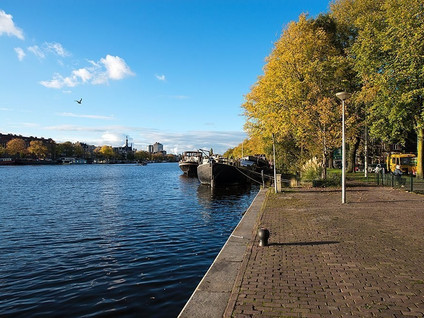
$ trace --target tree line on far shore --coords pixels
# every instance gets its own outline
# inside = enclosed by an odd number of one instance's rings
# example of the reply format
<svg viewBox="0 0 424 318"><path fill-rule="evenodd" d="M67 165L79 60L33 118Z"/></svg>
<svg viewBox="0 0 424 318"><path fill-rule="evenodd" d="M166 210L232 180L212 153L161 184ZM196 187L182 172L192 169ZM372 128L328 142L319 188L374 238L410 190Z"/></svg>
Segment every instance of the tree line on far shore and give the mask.
<svg viewBox="0 0 424 318"><path fill-rule="evenodd" d="M116 160L139 161L153 161L157 162L168 161L176 161L176 155L164 155L161 153L157 153L153 154L143 150L137 151L129 151L126 153L119 153L115 152L112 146L105 145L96 147L90 151L80 143L73 143L68 141L63 143L44 143L39 140L30 141L28 148L27 143L21 138L14 138L7 142L6 147L0 146L0 157L9 156L13 158L26 159L46 159L55 160L61 157L74 157L88 160L107 161Z"/></svg>
<svg viewBox="0 0 424 318"><path fill-rule="evenodd" d="M424 2L420 0L336 0L330 4L330 11L315 18L302 14L297 21L288 24L266 60L264 71L245 98L243 106L246 118L245 129L250 137L238 146L227 151L226 156L240 157L243 148L244 154L265 153L271 156L273 137L277 146L278 166L282 172L297 172L310 159L317 157L324 169L333 151L341 146L341 103L334 94L343 90L352 94L346 101L346 140L348 144L348 170L353 170L357 151L364 142L364 130L369 131L369 137L378 142L404 145L410 135L417 135L417 176L423 177L424 97Z"/></svg>

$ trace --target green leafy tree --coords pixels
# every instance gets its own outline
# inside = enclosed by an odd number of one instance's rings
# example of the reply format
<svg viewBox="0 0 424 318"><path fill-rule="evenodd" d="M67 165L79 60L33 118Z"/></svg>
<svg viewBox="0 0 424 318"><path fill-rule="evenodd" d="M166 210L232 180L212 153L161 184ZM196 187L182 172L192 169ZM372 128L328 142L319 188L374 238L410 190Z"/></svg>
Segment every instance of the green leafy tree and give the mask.
<svg viewBox="0 0 424 318"><path fill-rule="evenodd" d="M66 141L68 142L61 143L57 145L56 149L58 156L61 156L70 157L74 156L74 146L71 141Z"/></svg>
<svg viewBox="0 0 424 318"><path fill-rule="evenodd" d="M84 158L86 154L84 148L83 149L82 145L78 142L73 145L74 150L74 154L75 156L80 158Z"/></svg>
<svg viewBox="0 0 424 318"><path fill-rule="evenodd" d="M165 158L163 154L161 153L156 153L152 155L152 159L156 162L160 162L164 161Z"/></svg>
<svg viewBox="0 0 424 318"><path fill-rule="evenodd" d="M423 157L424 113L423 99L424 91L424 26L424 6L421 0L338 0L332 6L332 11L339 24L352 31L355 36L349 52L362 84L358 99L362 100L367 106L367 115L371 135L390 143L403 143L413 129L418 136L418 164L417 175L423 177Z"/></svg>
<svg viewBox="0 0 424 318"><path fill-rule="evenodd" d="M139 161L143 161L150 160L150 153L149 153L146 151L140 150L135 153L135 159Z"/></svg>
<svg viewBox="0 0 424 318"><path fill-rule="evenodd" d="M126 159L130 160L134 160L135 158L135 153L131 151L127 153Z"/></svg>

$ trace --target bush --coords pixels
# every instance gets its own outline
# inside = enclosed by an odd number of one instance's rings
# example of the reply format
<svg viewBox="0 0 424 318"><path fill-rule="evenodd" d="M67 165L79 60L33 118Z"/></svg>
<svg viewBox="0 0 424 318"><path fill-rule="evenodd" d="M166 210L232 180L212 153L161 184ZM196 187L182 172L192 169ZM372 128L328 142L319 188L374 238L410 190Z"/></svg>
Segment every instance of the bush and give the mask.
<svg viewBox="0 0 424 318"><path fill-rule="evenodd" d="M341 175L339 174L328 174L327 177L327 179L323 180L322 179L314 181L313 184L314 187L323 187L340 186L341 184Z"/></svg>
<svg viewBox="0 0 424 318"><path fill-rule="evenodd" d="M319 164L316 157L312 158L314 159L311 159L302 166L301 173L301 177L302 181L310 181L319 180L321 177L322 172L323 168L322 168L321 164Z"/></svg>

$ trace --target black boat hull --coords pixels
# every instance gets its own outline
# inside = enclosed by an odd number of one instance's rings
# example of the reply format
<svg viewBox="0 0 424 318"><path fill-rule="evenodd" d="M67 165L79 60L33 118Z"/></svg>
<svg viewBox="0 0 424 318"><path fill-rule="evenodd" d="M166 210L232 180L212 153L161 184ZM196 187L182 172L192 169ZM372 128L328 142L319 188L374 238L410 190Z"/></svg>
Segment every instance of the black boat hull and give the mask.
<svg viewBox="0 0 424 318"><path fill-rule="evenodd" d="M253 183L262 184L262 179L261 174L246 168L228 164L222 163L211 162L209 163L202 164L197 167L197 173L199 181L203 184L207 184L216 187L214 186L236 185Z"/></svg>

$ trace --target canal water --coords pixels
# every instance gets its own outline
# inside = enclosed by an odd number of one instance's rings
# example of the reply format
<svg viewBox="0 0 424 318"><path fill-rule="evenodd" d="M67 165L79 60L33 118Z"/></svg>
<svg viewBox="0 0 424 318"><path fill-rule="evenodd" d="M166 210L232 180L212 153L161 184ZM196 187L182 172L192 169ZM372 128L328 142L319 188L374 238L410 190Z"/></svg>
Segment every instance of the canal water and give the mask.
<svg viewBox="0 0 424 318"><path fill-rule="evenodd" d="M209 187L200 185L196 178L185 178L175 162L143 166L131 165L8 166L0 169L0 316L27 317L106 317L110 316L129 317L176 317L251 202L259 189L226 189L212 192Z"/></svg>

